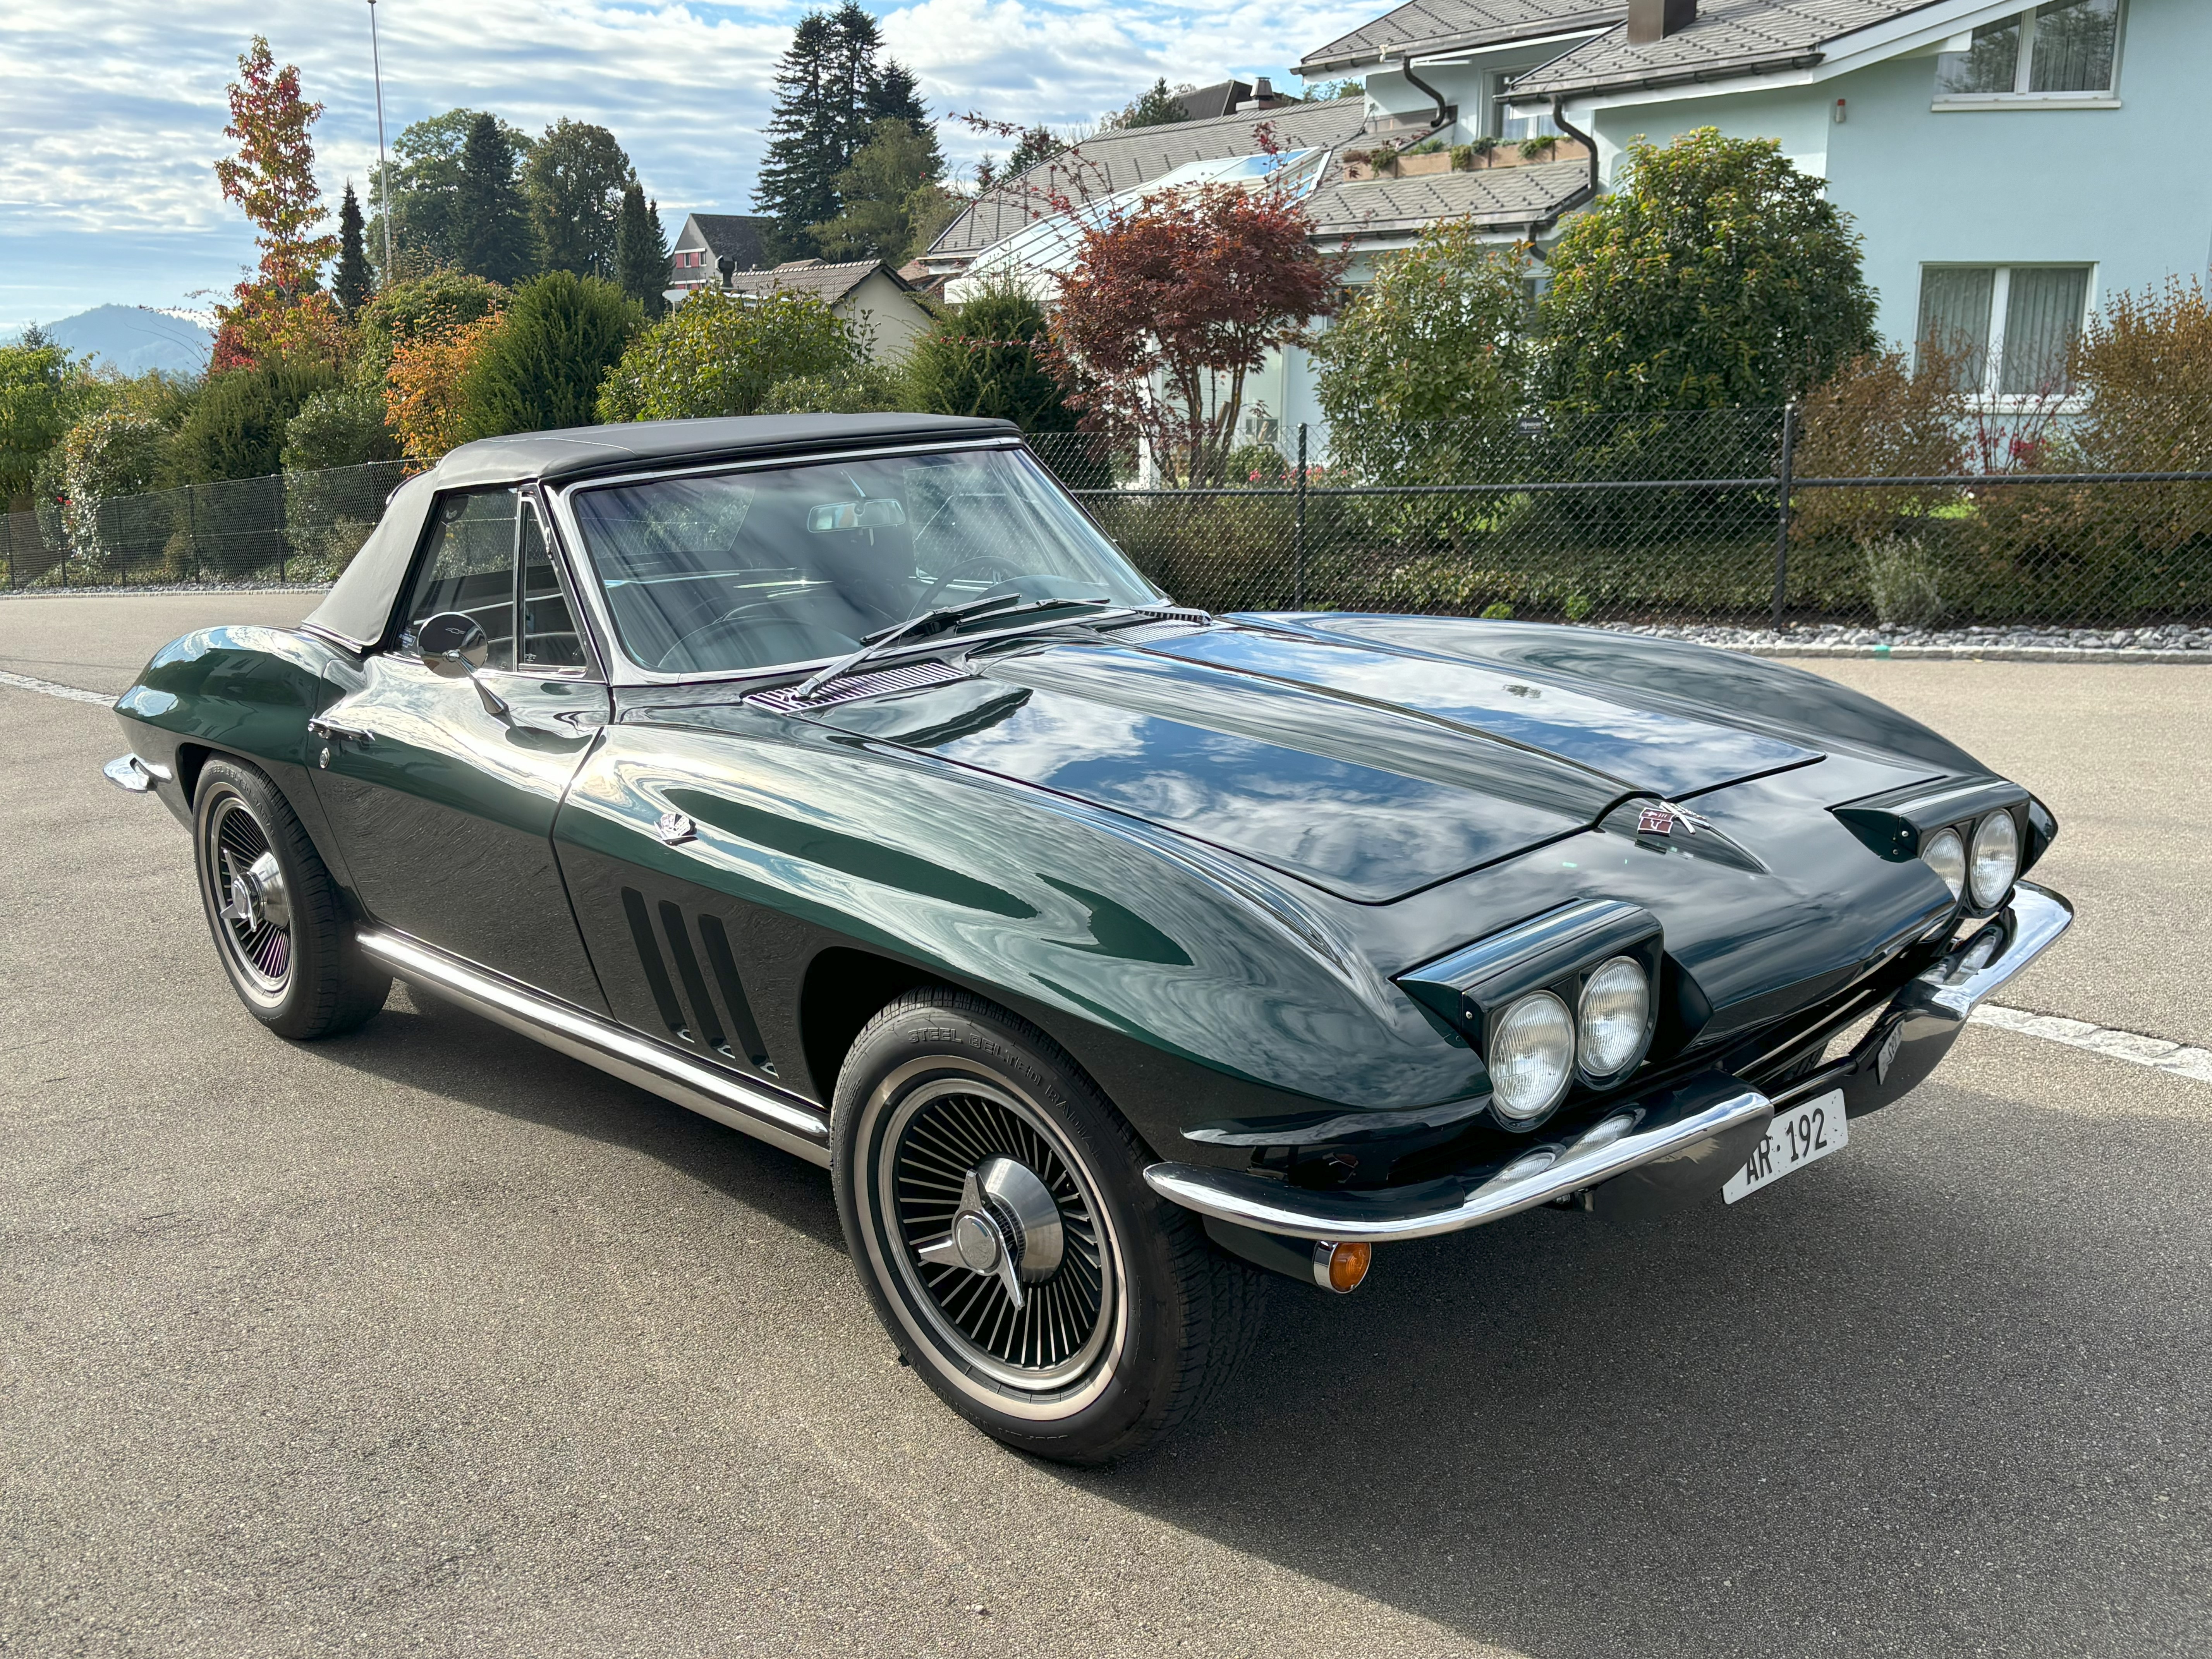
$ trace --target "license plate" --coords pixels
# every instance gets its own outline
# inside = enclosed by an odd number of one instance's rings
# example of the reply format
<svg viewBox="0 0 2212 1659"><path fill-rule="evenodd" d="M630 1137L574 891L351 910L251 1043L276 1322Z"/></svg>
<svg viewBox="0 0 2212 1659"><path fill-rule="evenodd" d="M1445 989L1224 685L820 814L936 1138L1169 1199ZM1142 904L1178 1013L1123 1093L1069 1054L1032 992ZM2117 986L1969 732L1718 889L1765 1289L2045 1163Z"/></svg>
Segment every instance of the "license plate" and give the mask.
<svg viewBox="0 0 2212 1659"><path fill-rule="evenodd" d="M1774 1116L1763 1143L1754 1149L1745 1164L1723 1186L1723 1200L1731 1205L1802 1167L1845 1146L1849 1136L1842 1090L1838 1089Z"/></svg>

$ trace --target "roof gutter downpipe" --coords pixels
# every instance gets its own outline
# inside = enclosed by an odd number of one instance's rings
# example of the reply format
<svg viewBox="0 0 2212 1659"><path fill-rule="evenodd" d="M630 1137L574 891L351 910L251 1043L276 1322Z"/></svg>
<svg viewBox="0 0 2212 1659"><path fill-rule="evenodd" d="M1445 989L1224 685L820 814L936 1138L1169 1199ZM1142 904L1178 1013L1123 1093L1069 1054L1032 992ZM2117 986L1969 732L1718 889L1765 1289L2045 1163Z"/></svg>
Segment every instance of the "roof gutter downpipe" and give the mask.
<svg viewBox="0 0 2212 1659"><path fill-rule="evenodd" d="M1443 127L1450 119L1445 98L1438 90L1419 77L1413 70L1411 53L1401 56L1399 67L1413 87L1431 99L1435 106L1431 131Z"/></svg>
<svg viewBox="0 0 2212 1659"><path fill-rule="evenodd" d="M1589 155L1589 174L1584 193L1559 210L1562 214L1571 206L1578 206L1583 201L1594 198L1599 192L1601 182L1600 163L1597 148L1593 136L1577 129L1566 120L1564 112L1564 94L1555 94L1551 101L1551 115L1553 124L1564 133L1584 145Z"/></svg>

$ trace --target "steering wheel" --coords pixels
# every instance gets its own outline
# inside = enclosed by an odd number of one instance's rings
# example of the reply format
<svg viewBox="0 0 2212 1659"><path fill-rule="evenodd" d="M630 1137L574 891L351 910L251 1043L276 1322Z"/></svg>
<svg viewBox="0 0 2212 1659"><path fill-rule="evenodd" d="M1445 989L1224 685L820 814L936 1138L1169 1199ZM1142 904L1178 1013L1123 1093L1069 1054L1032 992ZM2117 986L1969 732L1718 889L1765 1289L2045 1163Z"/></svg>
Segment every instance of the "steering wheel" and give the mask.
<svg viewBox="0 0 2212 1659"><path fill-rule="evenodd" d="M696 644L711 640L744 643L752 629L764 618L761 613L784 613L782 619L795 627L808 628L811 626L788 616L790 599L775 599L739 606L684 634L664 653L654 666L658 672L679 672L691 671L697 664ZM819 629L834 641L824 648L827 653L850 648L859 641L830 629Z"/></svg>
<svg viewBox="0 0 2212 1659"><path fill-rule="evenodd" d="M1000 556L985 555L964 560L938 576L911 614L919 615L937 606L944 592L954 582L974 574L996 574L1001 584L1016 582L1032 573L1017 568L1012 562Z"/></svg>

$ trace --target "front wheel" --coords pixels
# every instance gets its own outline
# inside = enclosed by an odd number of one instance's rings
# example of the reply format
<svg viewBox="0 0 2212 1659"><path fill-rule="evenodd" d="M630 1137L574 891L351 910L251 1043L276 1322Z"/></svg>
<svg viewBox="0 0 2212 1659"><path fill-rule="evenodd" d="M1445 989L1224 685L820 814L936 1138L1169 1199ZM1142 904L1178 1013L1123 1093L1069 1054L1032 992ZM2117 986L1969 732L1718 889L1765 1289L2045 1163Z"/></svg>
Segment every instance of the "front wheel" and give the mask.
<svg viewBox="0 0 2212 1659"><path fill-rule="evenodd" d="M833 1174L844 1229L862 1285L902 1352L952 1408L1007 1445L1067 1463L1099 1464L1133 1454L1182 1422L1229 1374L1255 1337L1264 1289L1257 1273L1212 1248L1189 1213L1153 1194L1141 1179L1146 1156L1133 1133L1059 1046L1029 1024L966 993L934 988L911 993L880 1012L859 1035L840 1074L833 1112Z"/></svg>
<svg viewBox="0 0 2212 1659"><path fill-rule="evenodd" d="M194 856L204 907L220 958L240 999L262 1024L287 1038L312 1039L351 1030L382 1008L392 979L368 961L355 943L337 885L301 823L275 785L257 769L226 760L210 760L203 769L195 790Z"/></svg>

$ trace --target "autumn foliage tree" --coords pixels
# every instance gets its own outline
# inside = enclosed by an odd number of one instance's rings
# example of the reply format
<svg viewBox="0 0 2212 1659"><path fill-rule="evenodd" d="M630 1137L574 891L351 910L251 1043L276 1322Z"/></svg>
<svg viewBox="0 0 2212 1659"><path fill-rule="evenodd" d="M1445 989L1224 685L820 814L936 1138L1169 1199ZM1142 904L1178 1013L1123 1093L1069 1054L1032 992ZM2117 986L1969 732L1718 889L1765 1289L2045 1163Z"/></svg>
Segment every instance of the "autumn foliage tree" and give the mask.
<svg viewBox="0 0 2212 1659"><path fill-rule="evenodd" d="M1192 191L1150 194L1126 210L1109 210L1081 228L1073 267L1061 275L1049 356L1085 430L1142 441L1163 471L1192 483L1218 483L1241 417L1248 380L1271 351L1308 343L1307 324L1334 312L1345 260L1314 247L1310 221L1300 204L1285 191L1215 185Z"/></svg>
<svg viewBox="0 0 2212 1659"><path fill-rule="evenodd" d="M216 172L225 199L236 202L254 226L260 257L257 272L238 284L231 304L224 307L210 362L211 373L297 356L333 362L343 348L340 313L319 282L321 268L338 250L337 236L314 232L327 215L314 176L311 130L324 106L303 100L296 65L276 66L267 39L256 35L250 51L239 58L240 79L228 86L231 120L224 133L239 143L238 154L216 161Z"/></svg>

